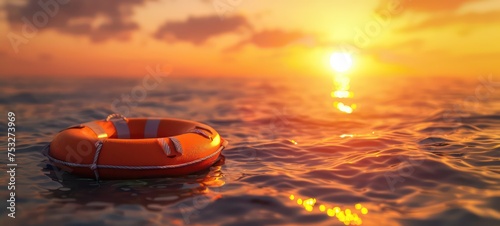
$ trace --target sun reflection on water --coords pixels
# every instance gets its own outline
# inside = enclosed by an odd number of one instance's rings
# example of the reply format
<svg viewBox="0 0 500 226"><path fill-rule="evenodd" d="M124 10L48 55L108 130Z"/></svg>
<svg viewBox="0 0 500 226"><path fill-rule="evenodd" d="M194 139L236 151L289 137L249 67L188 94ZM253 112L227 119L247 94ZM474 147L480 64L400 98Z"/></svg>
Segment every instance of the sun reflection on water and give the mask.
<svg viewBox="0 0 500 226"><path fill-rule="evenodd" d="M347 75L342 73L338 73L334 78L334 89L331 94L332 98L338 99L333 103L334 107L338 109L340 111L347 114L350 114L356 109L357 105L355 104L346 104L346 99L352 98L354 95L354 93L350 91L350 79Z"/></svg>
<svg viewBox="0 0 500 226"><path fill-rule="evenodd" d="M336 217L338 220L346 225L361 225L363 221L360 216L368 214L368 209L358 202L354 207L354 210L347 208L344 210L337 206L332 207L324 204L320 204L317 208L320 212L325 213L330 217ZM314 212L317 201L315 198L311 198L303 199L299 198L292 194L288 197L292 201L296 201L296 203L304 208L307 212Z"/></svg>
<svg viewBox="0 0 500 226"><path fill-rule="evenodd" d="M335 100L333 104L335 108L344 113L349 114L353 113L356 108L356 104L347 104L346 99L354 97L354 93L350 91L350 79L346 73L353 65L353 59L352 55L346 52L334 52L330 57L330 65L336 72L334 79L334 89L331 93L331 95Z"/></svg>

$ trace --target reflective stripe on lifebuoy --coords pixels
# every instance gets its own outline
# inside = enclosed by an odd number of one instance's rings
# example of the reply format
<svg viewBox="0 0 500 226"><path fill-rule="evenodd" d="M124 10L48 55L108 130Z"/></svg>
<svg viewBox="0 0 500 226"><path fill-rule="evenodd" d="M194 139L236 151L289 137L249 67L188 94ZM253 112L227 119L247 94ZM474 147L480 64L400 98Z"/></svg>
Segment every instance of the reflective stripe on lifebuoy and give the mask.
<svg viewBox="0 0 500 226"><path fill-rule="evenodd" d="M146 122L146 124L144 130L144 137L147 138L153 138L157 137L159 124L160 124L160 120L158 119L148 119Z"/></svg>
<svg viewBox="0 0 500 226"><path fill-rule="evenodd" d="M123 139L129 139L130 137L130 132L129 127L127 122L123 120L111 120L115 128L117 135L118 138Z"/></svg>
<svg viewBox="0 0 500 226"><path fill-rule="evenodd" d="M98 124L95 122L86 122L88 123L84 123L80 125L85 126L92 130L96 135L98 139L103 139L108 137L108 135L104 129Z"/></svg>

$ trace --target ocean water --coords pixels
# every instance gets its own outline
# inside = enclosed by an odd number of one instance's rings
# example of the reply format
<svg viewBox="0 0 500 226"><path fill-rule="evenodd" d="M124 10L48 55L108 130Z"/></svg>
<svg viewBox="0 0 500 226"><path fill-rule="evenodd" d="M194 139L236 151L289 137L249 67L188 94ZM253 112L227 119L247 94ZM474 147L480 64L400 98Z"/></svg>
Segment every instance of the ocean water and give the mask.
<svg viewBox="0 0 500 226"><path fill-rule="evenodd" d="M8 200L7 151L7 112L12 111L16 116L16 219L8 217L7 201L0 201L0 225L284 225L500 225L500 77L484 75L468 78L425 78L352 76L348 82L349 98L333 98L331 94L336 88L333 77L273 78L190 78L172 75L163 79L156 87L143 88L142 78L0 78L0 113L1 153L0 198ZM40 152L61 129L74 124L101 119L117 111L129 117L170 117L194 120L209 124L221 133L230 143L218 162L209 169L189 176L136 180L95 181L76 177L53 168ZM339 101L354 108L351 113L342 112L337 108Z"/></svg>

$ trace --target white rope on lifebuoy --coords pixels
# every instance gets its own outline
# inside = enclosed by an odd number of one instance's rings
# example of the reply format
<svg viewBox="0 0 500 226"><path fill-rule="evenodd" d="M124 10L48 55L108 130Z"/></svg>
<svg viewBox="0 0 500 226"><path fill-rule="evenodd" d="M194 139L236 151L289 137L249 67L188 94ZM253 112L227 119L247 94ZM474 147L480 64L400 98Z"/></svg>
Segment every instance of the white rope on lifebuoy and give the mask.
<svg viewBox="0 0 500 226"><path fill-rule="evenodd" d="M115 113L113 114L108 115L106 119L105 120L106 122L112 120L110 119L120 118L124 120L125 121L127 121L127 118L123 115Z"/></svg>
<svg viewBox="0 0 500 226"><path fill-rule="evenodd" d="M96 151L94 157L93 162L90 167L90 168L94 173L97 181L99 178L99 174L97 169L98 167L97 163L99 155L103 145L103 142L99 140L95 143L96 149Z"/></svg>
<svg viewBox="0 0 500 226"><path fill-rule="evenodd" d="M213 140L212 136L211 136L204 131L199 129L195 129L197 128L190 130L189 129L188 133L195 133L200 135L208 139Z"/></svg>
<svg viewBox="0 0 500 226"><path fill-rule="evenodd" d="M169 146L168 143L165 138L160 138L158 139L162 148L167 156L170 156L171 155L171 151Z"/></svg>
<svg viewBox="0 0 500 226"><path fill-rule="evenodd" d="M182 146L180 142L177 138L173 137L168 138L171 140L174 145L174 146L176 150L176 152L178 152L181 156L183 153L183 151Z"/></svg>

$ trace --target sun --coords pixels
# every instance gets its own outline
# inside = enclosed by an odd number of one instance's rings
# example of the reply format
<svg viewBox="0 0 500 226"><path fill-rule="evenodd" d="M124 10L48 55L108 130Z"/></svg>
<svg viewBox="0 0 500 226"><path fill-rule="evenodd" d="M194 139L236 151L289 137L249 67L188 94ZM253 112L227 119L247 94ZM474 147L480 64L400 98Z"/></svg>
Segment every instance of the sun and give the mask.
<svg viewBox="0 0 500 226"><path fill-rule="evenodd" d="M352 55L348 53L342 52L335 52L334 54L333 52L330 58L330 64L333 69L338 72L345 72L349 70L352 67L353 63Z"/></svg>

